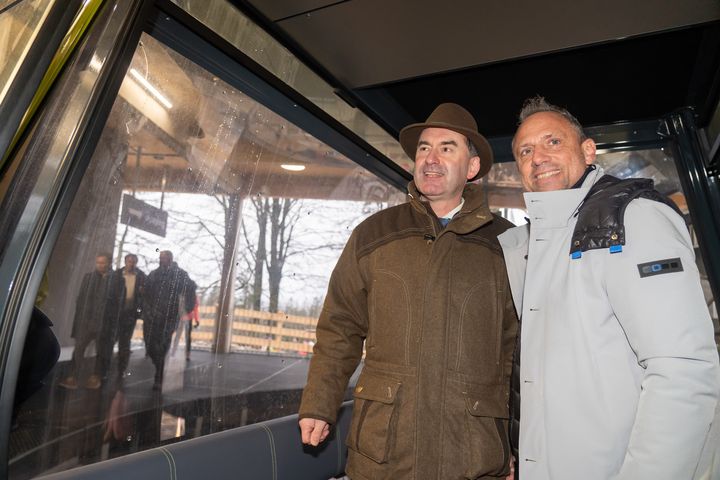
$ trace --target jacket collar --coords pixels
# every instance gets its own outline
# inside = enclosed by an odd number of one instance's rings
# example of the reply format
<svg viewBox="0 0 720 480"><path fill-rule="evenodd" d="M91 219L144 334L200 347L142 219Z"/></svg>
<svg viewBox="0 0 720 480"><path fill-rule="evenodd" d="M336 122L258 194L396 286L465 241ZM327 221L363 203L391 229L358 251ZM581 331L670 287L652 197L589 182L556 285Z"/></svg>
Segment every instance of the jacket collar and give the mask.
<svg viewBox="0 0 720 480"><path fill-rule="evenodd" d="M592 186L604 173L602 168L599 167L588 173L581 186L577 188L545 192L524 192L524 197L531 225L537 228L554 228L567 226L573 217Z"/></svg>
<svg viewBox="0 0 720 480"><path fill-rule="evenodd" d="M492 215L485 201L481 185L473 183L467 183L464 188L462 196L466 200L461 209L453 218L444 231L452 231L459 234L466 234L478 228L492 220ZM437 217L427 201L420 193L415 185L414 181L411 181L408 186L408 200L415 209L431 217L433 222L437 222Z"/></svg>

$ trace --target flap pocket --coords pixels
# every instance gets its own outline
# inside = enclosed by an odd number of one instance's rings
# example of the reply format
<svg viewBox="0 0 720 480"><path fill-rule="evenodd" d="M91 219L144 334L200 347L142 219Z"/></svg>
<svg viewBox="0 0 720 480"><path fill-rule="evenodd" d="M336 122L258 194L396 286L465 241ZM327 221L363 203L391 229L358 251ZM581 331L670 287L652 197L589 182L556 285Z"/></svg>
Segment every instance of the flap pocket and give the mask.
<svg viewBox="0 0 720 480"><path fill-rule="evenodd" d="M358 399L370 400L386 404L390 404L394 403L398 391L401 385L398 381L382 377L363 371L360 376L354 390L354 397Z"/></svg>
<svg viewBox="0 0 720 480"><path fill-rule="evenodd" d="M486 478L486 476L498 476L505 477L509 471L509 448L508 427L509 409L506 401L501 399L504 395L493 395L490 391L487 395L465 394L465 399L467 427L467 435L465 453L465 473L467 478Z"/></svg>
<svg viewBox="0 0 720 480"><path fill-rule="evenodd" d="M466 409L470 415L478 417L489 417L503 419L509 419L509 408L507 402L504 398L497 395L490 394L486 395L470 394L466 394L465 399Z"/></svg>
<svg viewBox="0 0 720 480"><path fill-rule="evenodd" d="M378 463L385 463L394 440L398 406L395 401L402 383L392 379L375 375L364 370L361 374L354 391L355 398L351 426L347 442L349 448L361 454Z"/></svg>

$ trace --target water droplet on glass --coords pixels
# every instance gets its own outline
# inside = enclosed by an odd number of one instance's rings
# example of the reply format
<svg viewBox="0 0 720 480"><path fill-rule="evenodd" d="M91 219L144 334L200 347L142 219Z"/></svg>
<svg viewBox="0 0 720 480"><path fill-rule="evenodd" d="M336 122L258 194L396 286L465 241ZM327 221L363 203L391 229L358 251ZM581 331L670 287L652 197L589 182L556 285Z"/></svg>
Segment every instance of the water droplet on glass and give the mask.
<svg viewBox="0 0 720 480"><path fill-rule="evenodd" d="M159 252L159 248L155 248L157 249L154 251Z"/></svg>
<svg viewBox="0 0 720 480"><path fill-rule="evenodd" d="M187 170L188 172L192 172L193 171L192 167L188 167Z"/></svg>
<svg viewBox="0 0 720 480"><path fill-rule="evenodd" d="M126 441L129 442L133 441L132 440L132 436L130 435L129 435L126 437Z"/></svg>
<svg viewBox="0 0 720 480"><path fill-rule="evenodd" d="M220 362L217 363L217 368L219 368L219 369L223 367L223 364Z"/></svg>

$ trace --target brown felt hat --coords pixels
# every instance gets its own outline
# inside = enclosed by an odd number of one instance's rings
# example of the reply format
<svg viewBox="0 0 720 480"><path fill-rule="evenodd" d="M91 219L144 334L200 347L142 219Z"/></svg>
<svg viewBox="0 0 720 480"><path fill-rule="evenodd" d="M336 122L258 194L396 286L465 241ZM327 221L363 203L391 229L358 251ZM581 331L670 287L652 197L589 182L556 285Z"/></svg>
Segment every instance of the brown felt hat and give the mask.
<svg viewBox="0 0 720 480"><path fill-rule="evenodd" d="M400 144L407 155L414 160L419 139L423 130L427 128L442 128L454 131L467 137L475 147L480 158L480 167L477 175L469 181L475 180L482 177L488 173L493 163L493 155L491 147L485 137L478 132L477 123L471 114L461 106L453 103L444 103L437 106L424 123L411 124L401 130L399 136Z"/></svg>

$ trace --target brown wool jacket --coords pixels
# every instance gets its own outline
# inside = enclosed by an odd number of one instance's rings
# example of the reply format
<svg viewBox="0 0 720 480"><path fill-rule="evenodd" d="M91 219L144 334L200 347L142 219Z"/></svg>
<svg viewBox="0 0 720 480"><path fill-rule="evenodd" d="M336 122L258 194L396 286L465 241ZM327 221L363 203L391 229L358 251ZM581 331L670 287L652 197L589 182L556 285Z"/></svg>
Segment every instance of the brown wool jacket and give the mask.
<svg viewBox="0 0 720 480"><path fill-rule="evenodd" d="M349 456L346 472L353 480L408 479L468 479L504 477L508 470L509 449L507 436L509 382L517 322L497 235L513 225L488 211L480 186L468 183L463 194L466 203L444 230L428 204L421 201L413 182L409 183L409 202L372 215L355 229L334 270L317 328L317 340L300 409L300 418L319 418L334 424L349 378L361 360L364 340L366 349L365 365L356 386L352 422L348 438Z"/></svg>

